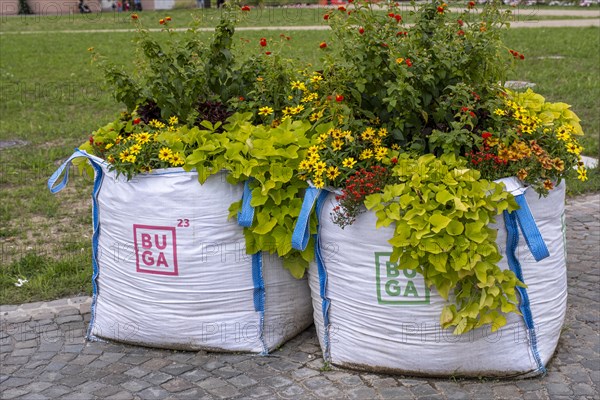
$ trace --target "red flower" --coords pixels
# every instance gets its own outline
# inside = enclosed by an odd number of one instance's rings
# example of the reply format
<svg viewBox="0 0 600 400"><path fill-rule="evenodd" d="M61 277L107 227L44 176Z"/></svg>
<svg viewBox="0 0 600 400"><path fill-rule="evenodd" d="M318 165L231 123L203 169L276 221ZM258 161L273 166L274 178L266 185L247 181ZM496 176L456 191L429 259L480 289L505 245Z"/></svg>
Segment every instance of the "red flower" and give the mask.
<svg viewBox="0 0 600 400"><path fill-rule="evenodd" d="M466 113L467 111L468 113L469 109L468 107L463 107L462 106L461 111Z"/></svg>
<svg viewBox="0 0 600 400"><path fill-rule="evenodd" d="M141 122L141 118L136 118L132 121L133 125L137 125L138 124Z"/></svg>
<svg viewBox="0 0 600 400"><path fill-rule="evenodd" d="M353 0L348 0L348 3L352 3L355 1Z"/></svg>
<svg viewBox="0 0 600 400"><path fill-rule="evenodd" d="M520 54L519 57L521 60L525 60L523 59L525 58L523 54Z"/></svg>
<svg viewBox="0 0 600 400"><path fill-rule="evenodd" d="M344 100L344 96L342 95L336 95L335 99L337 103L338 102L342 102Z"/></svg>
<svg viewBox="0 0 600 400"><path fill-rule="evenodd" d="M261 47L265 47L267 46L267 42L266 38L261 38L259 43Z"/></svg>
<svg viewBox="0 0 600 400"><path fill-rule="evenodd" d="M343 6L339 6L338 9L338 11L345 12L346 10L347 9Z"/></svg>
<svg viewBox="0 0 600 400"><path fill-rule="evenodd" d="M468 6L469 9L473 9L475 6L475 2L473 1L469 1Z"/></svg>
<svg viewBox="0 0 600 400"><path fill-rule="evenodd" d="M391 163L395 165L396 163L397 165L398 159L395 157L391 159Z"/></svg>
<svg viewBox="0 0 600 400"><path fill-rule="evenodd" d="M265 52L266 55L270 55L273 54L269 51Z"/></svg>
<svg viewBox="0 0 600 400"><path fill-rule="evenodd" d="M323 17L324 20L328 20L329 18L329 14L325 14Z"/></svg>
<svg viewBox="0 0 600 400"><path fill-rule="evenodd" d="M465 32L462 30L460 30L456 33L460 36L464 36Z"/></svg>
<svg viewBox="0 0 600 400"><path fill-rule="evenodd" d="M326 42L321 42L319 46L322 50L323 49L327 47L327 46Z"/></svg>
<svg viewBox="0 0 600 400"><path fill-rule="evenodd" d="M241 11L246 12L250 11L252 9L247 5L246 5L242 7L241 10Z"/></svg>
<svg viewBox="0 0 600 400"><path fill-rule="evenodd" d="M164 25L165 24L165 20L164 19L160 19L159 22L159 24Z"/></svg>
<svg viewBox="0 0 600 400"><path fill-rule="evenodd" d="M360 27L359 30L359 32L361 35L364 34L365 31L363 27Z"/></svg>
<svg viewBox="0 0 600 400"><path fill-rule="evenodd" d="M395 14L393 13L389 13L388 16L392 18L396 17L395 16Z"/></svg>
<svg viewBox="0 0 600 400"><path fill-rule="evenodd" d="M471 118L475 118L476 116L474 112L470 111L469 114Z"/></svg>
<svg viewBox="0 0 600 400"><path fill-rule="evenodd" d="M444 7L439 6L438 8L437 6L437 11L439 14L443 14L445 9L444 8Z"/></svg>
<svg viewBox="0 0 600 400"><path fill-rule="evenodd" d="M388 44L386 43L381 43L381 46L385 48L389 47L388 46Z"/></svg>
<svg viewBox="0 0 600 400"><path fill-rule="evenodd" d="M90 136L89 139L89 143L92 144L94 143L94 139L93 136Z"/></svg>
<svg viewBox="0 0 600 400"><path fill-rule="evenodd" d="M402 16L400 15L395 15L394 18L395 18L397 22L401 22L402 20Z"/></svg>
<svg viewBox="0 0 600 400"><path fill-rule="evenodd" d="M134 14L131 15L131 17L133 20L137 20L138 19L138 15L134 13Z"/></svg>
<svg viewBox="0 0 600 400"><path fill-rule="evenodd" d="M246 99L242 96L239 96L238 100L239 98L239 101L243 101Z"/></svg>
<svg viewBox="0 0 600 400"><path fill-rule="evenodd" d="M406 65L409 67L411 67L413 65L411 60L408 57L405 61Z"/></svg>
<svg viewBox="0 0 600 400"><path fill-rule="evenodd" d="M463 21L459 19L460 20L457 20L458 25L462 27L464 24L464 22Z"/></svg>
<svg viewBox="0 0 600 400"><path fill-rule="evenodd" d="M171 21L171 17L167 16L165 19L165 21Z"/></svg>
<svg viewBox="0 0 600 400"><path fill-rule="evenodd" d="M486 131L487 132L483 132L482 134L482 138L484 139L487 139L493 136L492 135L491 133Z"/></svg>

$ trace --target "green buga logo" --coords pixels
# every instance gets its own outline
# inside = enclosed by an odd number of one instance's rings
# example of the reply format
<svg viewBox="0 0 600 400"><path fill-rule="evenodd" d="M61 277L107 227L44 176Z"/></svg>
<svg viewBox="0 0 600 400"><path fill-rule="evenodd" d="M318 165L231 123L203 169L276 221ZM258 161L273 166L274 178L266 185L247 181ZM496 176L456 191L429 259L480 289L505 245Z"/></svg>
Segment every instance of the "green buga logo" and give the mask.
<svg viewBox="0 0 600 400"><path fill-rule="evenodd" d="M409 305L430 304L430 293L429 289L425 284L423 276L412 270L399 268L398 264L390 261L391 252L375 252L375 258L376 272L377 294L379 304L402 305Z"/></svg>

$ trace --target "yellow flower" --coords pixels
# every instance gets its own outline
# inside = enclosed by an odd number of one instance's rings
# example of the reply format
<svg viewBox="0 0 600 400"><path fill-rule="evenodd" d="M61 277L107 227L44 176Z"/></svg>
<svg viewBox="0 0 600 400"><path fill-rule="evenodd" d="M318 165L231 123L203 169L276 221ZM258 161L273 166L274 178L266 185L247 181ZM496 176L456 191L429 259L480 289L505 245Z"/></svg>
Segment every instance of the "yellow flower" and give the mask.
<svg viewBox="0 0 600 400"><path fill-rule="evenodd" d="M316 176L321 176L326 170L327 166L325 162L321 161L318 161L314 166L313 170Z"/></svg>
<svg viewBox="0 0 600 400"><path fill-rule="evenodd" d="M574 154L579 155L581 152L581 147L579 146L574 142L568 142L566 146L568 152Z"/></svg>
<svg viewBox="0 0 600 400"><path fill-rule="evenodd" d="M317 139L317 142L320 144L325 143L329 137L327 133L321 133Z"/></svg>
<svg viewBox="0 0 600 400"><path fill-rule="evenodd" d="M323 117L323 115L324 111L322 109L321 111L315 112L314 112L310 115L309 120L312 122L314 122L318 120Z"/></svg>
<svg viewBox="0 0 600 400"><path fill-rule="evenodd" d="M561 172L564 170L565 164L563 160L557 157L553 161L554 167L557 171Z"/></svg>
<svg viewBox="0 0 600 400"><path fill-rule="evenodd" d="M313 168L311 168L311 164L309 160L305 159L306 160L301 161L299 165L299 169L303 171L309 171Z"/></svg>
<svg viewBox="0 0 600 400"><path fill-rule="evenodd" d="M174 125L178 124L179 121L177 116L171 116L169 119L169 125L173 126Z"/></svg>
<svg viewBox="0 0 600 400"><path fill-rule="evenodd" d="M324 182L322 178L320 177L315 177L313 180L313 184L315 188L320 189L324 187Z"/></svg>
<svg viewBox="0 0 600 400"><path fill-rule="evenodd" d="M370 149L366 149L362 151L359 157L362 161L363 160L369 159L373 157L373 151Z"/></svg>
<svg viewBox="0 0 600 400"><path fill-rule="evenodd" d="M174 153L169 159L170 164L174 166L179 166L185 164L185 161L181 154L178 152L176 153Z"/></svg>
<svg viewBox="0 0 600 400"><path fill-rule="evenodd" d="M298 106L291 108L291 112L294 116L295 115L299 113L304 110L304 106L302 105L298 105Z"/></svg>
<svg viewBox="0 0 600 400"><path fill-rule="evenodd" d="M140 144L144 144L150 141L150 134L144 132L142 133L135 135L135 140Z"/></svg>
<svg viewBox="0 0 600 400"><path fill-rule="evenodd" d="M311 164L314 164L320 160L320 155L317 153L313 153L308 155L308 159Z"/></svg>
<svg viewBox="0 0 600 400"><path fill-rule="evenodd" d="M273 113L274 109L268 106L264 106L264 107L259 108L259 112L258 114L262 116L267 116Z"/></svg>
<svg viewBox="0 0 600 400"><path fill-rule="evenodd" d="M317 83L323 80L323 77L321 75L317 74L316 74L312 76L310 80L312 84L313 83Z"/></svg>
<svg viewBox="0 0 600 400"><path fill-rule="evenodd" d="M517 173L517 178L521 180L525 180L528 175L528 172L524 169L520 169Z"/></svg>
<svg viewBox="0 0 600 400"><path fill-rule="evenodd" d="M160 149L159 152L158 156L161 161L169 161L173 154L172 150L170 148L164 147Z"/></svg>
<svg viewBox="0 0 600 400"><path fill-rule="evenodd" d="M342 149L344 144L343 140L337 139L333 141L331 145L333 150L336 151L338 151Z"/></svg>
<svg viewBox="0 0 600 400"><path fill-rule="evenodd" d="M124 150L119 154L119 158L121 162L125 162L130 155L129 151L128 150Z"/></svg>
<svg viewBox="0 0 600 400"><path fill-rule="evenodd" d="M571 139L571 136L569 130L564 126L562 126L558 128L556 132L556 135L558 139L563 141L567 141Z"/></svg>
<svg viewBox="0 0 600 400"><path fill-rule="evenodd" d="M308 154L311 155L317 153L318 153L319 147L315 145L311 146L310 146L308 150Z"/></svg>
<svg viewBox="0 0 600 400"><path fill-rule="evenodd" d="M371 142L373 146L381 146L382 142L381 138L374 138Z"/></svg>
<svg viewBox="0 0 600 400"><path fill-rule="evenodd" d="M376 160L380 161L387 155L388 151L389 150L385 147L380 147L382 146L375 148L375 156Z"/></svg>
<svg viewBox="0 0 600 400"><path fill-rule="evenodd" d="M395 144L392 144L391 148L393 149L391 150L399 150L400 148L400 147L397 143L393 143Z"/></svg>
<svg viewBox="0 0 600 400"><path fill-rule="evenodd" d="M294 89L298 89L303 91L307 90L307 89L304 83L300 81L296 81L291 83L291 88Z"/></svg>
<svg viewBox="0 0 600 400"><path fill-rule="evenodd" d="M160 121L154 119L149 122L149 124L150 126L155 128L160 129L164 128L166 125Z"/></svg>
<svg viewBox="0 0 600 400"><path fill-rule="evenodd" d="M400 57L396 59L396 63L399 64L401 64L404 60L404 58Z"/></svg>
<svg viewBox="0 0 600 400"><path fill-rule="evenodd" d="M114 144L112 143L107 143L105 147L106 150L111 149L109 148L113 147Z"/></svg>
<svg viewBox="0 0 600 400"><path fill-rule="evenodd" d="M132 154L130 154L130 155L126 157L125 161L131 163L135 163L136 159L136 156Z"/></svg>
<svg viewBox="0 0 600 400"><path fill-rule="evenodd" d="M137 144L134 144L129 148L129 152L134 155L136 155L140 152L142 148L141 145Z"/></svg>
<svg viewBox="0 0 600 400"><path fill-rule="evenodd" d="M293 109L290 107L285 107L282 111L284 115L285 116L289 116L287 115L293 114Z"/></svg>
<svg viewBox="0 0 600 400"><path fill-rule="evenodd" d="M339 170L337 166L330 166L327 170L327 178L330 180L334 180L336 177L340 175L340 174Z"/></svg>
<svg viewBox="0 0 600 400"><path fill-rule="evenodd" d="M302 98L301 102L305 103L313 101L318 99L318 94L316 93L310 93L308 94Z"/></svg>
<svg viewBox="0 0 600 400"><path fill-rule="evenodd" d="M351 168L356 164L356 160L352 157L347 157L349 158L344 159L342 163L342 166L347 168Z"/></svg>
<svg viewBox="0 0 600 400"><path fill-rule="evenodd" d="M588 180L586 168L583 166L579 166L577 170L578 174L578 179L583 182L587 181Z"/></svg>
<svg viewBox="0 0 600 400"><path fill-rule="evenodd" d="M380 128L377 133L380 138L383 138L387 136L388 132L386 128Z"/></svg>
<svg viewBox="0 0 600 400"><path fill-rule="evenodd" d="M499 115L497 116L502 116L506 115L506 112L503 110L498 108L494 110L494 114Z"/></svg>
<svg viewBox="0 0 600 400"><path fill-rule="evenodd" d="M257 79L255 79L259 82L261 82L265 79L262 77L257 77Z"/></svg>
<svg viewBox="0 0 600 400"><path fill-rule="evenodd" d="M368 141L372 140L375 136L376 133L374 129L370 127L367 127L363 132L361 135L361 137L363 140Z"/></svg>

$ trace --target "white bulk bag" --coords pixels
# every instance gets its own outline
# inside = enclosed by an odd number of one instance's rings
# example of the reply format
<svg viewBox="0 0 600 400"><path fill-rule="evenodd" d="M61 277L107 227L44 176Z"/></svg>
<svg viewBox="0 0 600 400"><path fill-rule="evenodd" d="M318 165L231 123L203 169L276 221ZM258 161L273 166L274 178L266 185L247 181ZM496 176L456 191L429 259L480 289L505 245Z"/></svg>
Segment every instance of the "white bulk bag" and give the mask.
<svg viewBox="0 0 600 400"><path fill-rule="evenodd" d="M393 235L393 227L376 229L376 216L371 211L361 214L353 225L342 229L331 221L330 215L337 204L334 194L310 188L305 198L303 213L305 221L315 200L317 204L316 212L320 222L317 243L317 262L310 265L309 275L316 328L325 359L335 365L357 369L421 376L513 376L524 377L542 374L556 347L565 315L567 297L564 210L565 184L553 189L547 198L540 198L536 192L519 187L514 179L507 179L505 184L523 208L512 214L505 213L512 232L519 226L526 234L535 258L522 233L511 237L516 247L507 246L507 230L503 215L498 216L495 226L498 230L497 243L504 257L499 267L508 269L507 255L516 254L512 269L529 287L519 291L521 316L514 313L506 315L507 324L494 333L488 326L457 336L449 329L442 329L438 320L445 302L435 289L426 288L422 275L390 263L391 246L387 242ZM294 247L302 247L299 231L305 227L299 222ZM527 203L534 218L527 217Z"/></svg>
<svg viewBox="0 0 600 400"><path fill-rule="evenodd" d="M88 339L102 338L147 346L192 350L198 349L266 353L302 331L312 323L312 309L307 279L297 280L284 270L279 257L259 253L252 256L246 254L243 231L236 221L228 221L228 206L241 198L244 190L242 185L231 185L225 181L225 172L214 175L200 186L195 172L186 172L180 168L171 168L138 175L129 181L109 170L106 161L77 150L50 178L48 185L53 192L60 191L67 183L70 163L73 158L86 157L96 171L93 193L93 294L92 313L88 333ZM63 170L64 180L54 187Z"/></svg>

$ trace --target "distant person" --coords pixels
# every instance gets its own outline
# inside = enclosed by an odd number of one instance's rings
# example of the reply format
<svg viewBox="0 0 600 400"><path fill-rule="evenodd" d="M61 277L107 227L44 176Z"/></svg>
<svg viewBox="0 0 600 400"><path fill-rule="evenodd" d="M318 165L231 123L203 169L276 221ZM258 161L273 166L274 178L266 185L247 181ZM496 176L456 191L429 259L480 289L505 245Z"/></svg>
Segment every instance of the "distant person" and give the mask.
<svg viewBox="0 0 600 400"><path fill-rule="evenodd" d="M135 11L142 11L142 4L141 0L134 0L134 7Z"/></svg>
<svg viewBox="0 0 600 400"><path fill-rule="evenodd" d="M87 4L84 4L83 0L79 0L79 4L78 5L80 12L81 13L91 13L91 9L89 8Z"/></svg>
<svg viewBox="0 0 600 400"><path fill-rule="evenodd" d="M124 5L124 9L127 13L129 11L131 7L130 4L129 0L125 0Z"/></svg>
<svg viewBox="0 0 600 400"><path fill-rule="evenodd" d="M196 0L197 4L197 8L204 8L204 0Z"/></svg>
<svg viewBox="0 0 600 400"><path fill-rule="evenodd" d="M121 1L119 1L121 0L117 1L117 10L119 13L123 11L123 5Z"/></svg>
<svg viewBox="0 0 600 400"><path fill-rule="evenodd" d="M217 0L217 8L221 8L225 1L226 0Z"/></svg>

